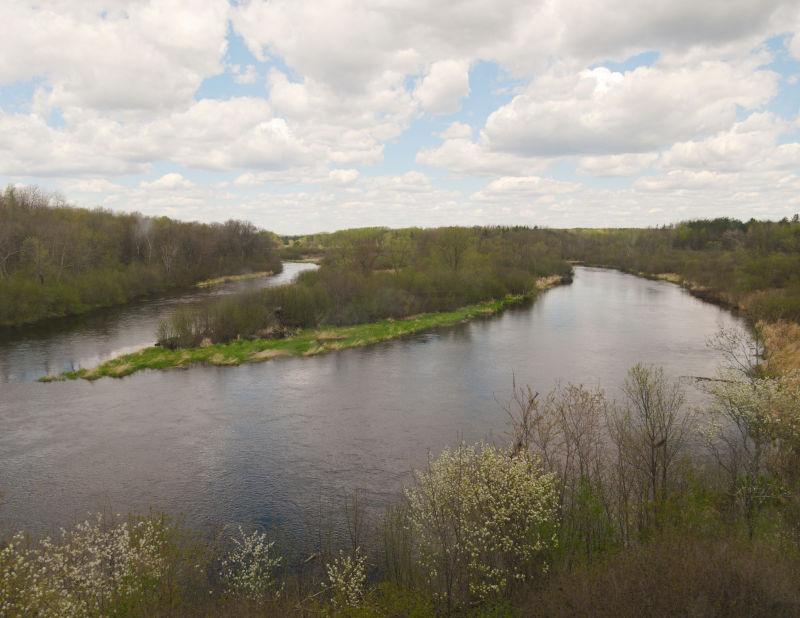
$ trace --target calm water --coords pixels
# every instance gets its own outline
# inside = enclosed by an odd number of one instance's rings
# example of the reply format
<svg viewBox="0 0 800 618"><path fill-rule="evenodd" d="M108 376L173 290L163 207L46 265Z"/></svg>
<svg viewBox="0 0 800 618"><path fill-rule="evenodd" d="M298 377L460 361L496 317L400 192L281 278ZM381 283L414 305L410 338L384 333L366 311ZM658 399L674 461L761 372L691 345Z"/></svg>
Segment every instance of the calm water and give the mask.
<svg viewBox="0 0 800 618"><path fill-rule="evenodd" d="M511 310L496 317L398 341L311 358L281 359L258 365L138 373L125 379L55 383L9 383L0 385L0 489L5 495L0 517L6 525L40 532L84 516L87 510L144 511L150 508L185 514L191 523L202 527L241 522L278 524L299 538L321 503L355 488L365 489L367 502L375 508L393 499L412 468L423 465L429 450L438 452L444 445L502 435L506 418L498 402L508 400L512 378L545 393L559 380L605 387L614 398L628 368L638 361L661 364L670 376L711 375L721 358L704 343L720 326L737 326L738 319L715 306L698 301L676 286L600 269L578 268L573 285L554 288L528 307ZM3 360L7 379L20 375L36 377L41 367L62 364L70 343L54 335L54 361L46 360L50 338L35 338L30 344L34 358L28 361L19 341L10 343L10 359ZM72 337L103 338L134 325L109 324L105 330L76 330ZM16 374L8 364L28 367Z"/></svg>
<svg viewBox="0 0 800 618"><path fill-rule="evenodd" d="M313 264L285 263L283 272L272 277L239 281L148 300L121 307L102 310L87 315L55 320L51 324L15 329L0 329L0 383L9 382L32 381L44 376L96 365L111 358L153 345L159 321L172 313L179 304L200 302L216 296L288 283L301 271L317 267Z"/></svg>

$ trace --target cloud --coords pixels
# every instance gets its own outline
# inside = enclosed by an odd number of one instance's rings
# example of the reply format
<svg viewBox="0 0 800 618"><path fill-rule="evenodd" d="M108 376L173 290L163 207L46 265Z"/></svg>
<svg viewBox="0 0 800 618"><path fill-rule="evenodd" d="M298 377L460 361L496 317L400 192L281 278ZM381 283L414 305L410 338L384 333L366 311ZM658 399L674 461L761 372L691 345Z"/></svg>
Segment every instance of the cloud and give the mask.
<svg viewBox="0 0 800 618"><path fill-rule="evenodd" d="M142 181L139 186L143 189L148 190L157 190L176 191L193 188L195 184L177 173L169 173L151 182Z"/></svg>
<svg viewBox="0 0 800 618"><path fill-rule="evenodd" d="M504 177L491 182L482 190L471 196L475 200L493 200L510 196L528 198L561 195L578 191L582 187L578 184L534 176L528 177Z"/></svg>
<svg viewBox="0 0 800 618"><path fill-rule="evenodd" d="M427 74L417 87L414 94L426 111L432 114L449 114L458 111L460 107L460 100L468 95L470 91L469 80L469 63L465 61L451 60L444 60L433 63Z"/></svg>
<svg viewBox="0 0 800 618"><path fill-rule="evenodd" d="M241 72L241 69L237 67L239 70L235 71L234 81L238 84L253 84L258 80L259 76L253 64L247 66L244 72Z"/></svg>
<svg viewBox="0 0 800 618"><path fill-rule="evenodd" d="M473 132L473 128L464 123L456 121L450 124L446 130L438 134L439 137L445 140L454 139L471 139Z"/></svg>
<svg viewBox="0 0 800 618"><path fill-rule="evenodd" d="M331 184L342 186L351 185L359 178L359 172L355 169L336 169L330 171L329 176Z"/></svg>
<svg viewBox="0 0 800 618"><path fill-rule="evenodd" d="M9 25L0 39L0 55L4 60L0 68L0 83L31 79L32 75L45 78L37 93L37 105L44 110L73 107L90 108L112 113L140 113L162 109L174 109L189 102L204 78L219 72L226 47L226 19L229 7L225 0L151 0L147 2L120 2L110 6L89 2L71 3L46 0L34 4L13 2L1 4L0 20Z"/></svg>
<svg viewBox="0 0 800 618"><path fill-rule="evenodd" d="M800 145L794 135L798 120L780 117L794 76L775 73L792 63L773 63L771 38L782 37L792 56L800 61L800 5L794 0L678 0L647 7L625 0L600 0L590 5L578 0L427 1L289 0L82 0L42 0L36 3L0 2L0 18L6 26L0 42L0 136L0 173L10 182L35 178L119 208L208 220L238 216L283 230L375 224L530 223L639 224L697 213L782 213L796 207ZM263 96L235 97L240 88L204 99L204 80L226 73L216 84L264 84ZM575 160L581 185L548 177L557 162L563 174ZM627 189L601 190L596 177L632 177ZM659 53L649 67L625 61L645 50ZM416 151L408 145L426 129L434 138ZM154 162L168 162L170 174L153 175ZM458 113L449 126L438 115ZM426 175L418 167L450 172Z"/></svg>
<svg viewBox="0 0 800 618"><path fill-rule="evenodd" d="M669 70L656 67L641 67L623 74L611 72L605 68L564 73L554 70L535 79L525 92L491 114L486 122L485 135L491 150L527 156L594 155L654 151L679 141L710 134L730 126L736 119L737 108L754 109L766 104L776 93L778 74L759 68L753 61L739 63L712 61L693 66L685 66Z"/></svg>
<svg viewBox="0 0 800 618"><path fill-rule="evenodd" d="M604 177L617 176L633 176L645 170L658 160L658 153L626 153L617 155L593 156L580 158L577 173L585 175Z"/></svg>
<svg viewBox="0 0 800 618"><path fill-rule="evenodd" d="M485 139L474 142L465 138L450 138L437 148L423 148L416 155L415 162L419 165L447 170L460 175L481 177L503 175L514 175L523 176L535 173L542 173L552 163L552 159L535 159L514 154L491 151Z"/></svg>
<svg viewBox="0 0 800 618"><path fill-rule="evenodd" d="M788 123L778 119L770 112L752 114L742 121L734 124L731 128L703 140L694 140L677 143L662 154L659 166L663 169L698 169L718 171L733 171L769 167L780 165L772 156L777 148L777 139L788 127ZM790 149L785 148L781 152L790 156L787 160L791 161ZM778 160L784 157L778 156Z"/></svg>
<svg viewBox="0 0 800 618"><path fill-rule="evenodd" d="M116 191L124 190L124 186L110 182L104 179L91 179L93 180L75 181L69 181L65 182L60 185L61 190L70 193L108 193Z"/></svg>

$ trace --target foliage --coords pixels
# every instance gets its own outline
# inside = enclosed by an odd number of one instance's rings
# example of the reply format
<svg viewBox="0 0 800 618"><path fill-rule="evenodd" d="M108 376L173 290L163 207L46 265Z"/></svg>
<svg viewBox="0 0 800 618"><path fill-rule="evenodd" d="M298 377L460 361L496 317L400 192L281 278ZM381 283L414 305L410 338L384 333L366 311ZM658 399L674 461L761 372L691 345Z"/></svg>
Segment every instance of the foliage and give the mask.
<svg viewBox="0 0 800 618"><path fill-rule="evenodd" d="M19 188L9 187L0 196L0 325L13 325L82 312L127 301L217 276L255 270L278 272L281 267L275 249L276 239L271 233L257 229L250 223L232 220L222 224L205 224L174 221L165 217L149 218L138 213L116 214L100 209L91 210L69 207L59 198L45 194L34 187Z"/></svg>
<svg viewBox="0 0 800 618"><path fill-rule="evenodd" d="M319 270L302 273L294 283L227 298L209 306L180 310L162 324L158 334L160 344L172 347L191 347L206 338L215 343L225 343L237 338L283 337L289 329L360 324L388 318L396 319L420 313L450 311L463 306L502 298L508 295L526 295L535 292L539 278L556 274L567 276L571 271L570 266L558 257L553 235L543 230L491 228L454 228L428 230L366 228L321 235L314 241L325 248L325 258Z"/></svg>
<svg viewBox="0 0 800 618"><path fill-rule="evenodd" d="M604 557L593 564L582 565L559 574L540 588L528 591L527 598L519 601L519 616L589 616L615 618L619 616L691 616L762 617L797 616L800 611L800 592L797 585L798 558L769 543L749 543L725 534L719 529L716 535L699 536L684 532L658 536L650 541Z"/></svg>
<svg viewBox="0 0 800 618"><path fill-rule="evenodd" d="M68 530L61 529L61 537L57 542L46 536L36 546L30 547L21 534L16 535L0 553L0 614L71 616L96 615L145 592L149 585L164 575L165 563L162 548L166 532L162 522L156 519L140 520L134 524L105 522L99 514L94 521L85 521Z"/></svg>
<svg viewBox="0 0 800 618"><path fill-rule="evenodd" d="M340 551L339 555L326 565L326 571L329 582L332 603L335 608L355 608L361 606L366 589L366 583L367 575L366 571L367 561L367 556L362 553L360 548L356 548L350 555Z"/></svg>
<svg viewBox="0 0 800 618"><path fill-rule="evenodd" d="M463 444L454 451L445 449L437 459L429 462L427 471L417 474L417 483L406 492L409 503L409 517L418 545L418 560L435 595L450 608L472 599L483 600L510 594L516 587L549 570L548 555L556 545L557 519L555 480L553 476L542 473L537 463L525 453L512 457L492 445L468 446Z"/></svg>
<svg viewBox="0 0 800 618"><path fill-rule="evenodd" d="M800 401L794 388L795 378L790 375L779 378L753 377L742 371L731 370L706 385L705 390L712 396L712 404L708 410L708 420L703 432L706 445L726 477L728 490L733 505L741 510L751 538L754 534L758 513L765 505L779 497L780 489L772 472L779 468L786 481L793 481L785 464L794 457L800 417Z"/></svg>
<svg viewBox="0 0 800 618"><path fill-rule="evenodd" d="M282 589L275 577L275 572L281 565L282 557L273 555L274 541L267 541L267 534L255 531L247 535L239 526L238 537L233 538L233 548L223 560L221 566L221 577L227 593L233 596L257 602L263 601L269 597L279 595Z"/></svg>

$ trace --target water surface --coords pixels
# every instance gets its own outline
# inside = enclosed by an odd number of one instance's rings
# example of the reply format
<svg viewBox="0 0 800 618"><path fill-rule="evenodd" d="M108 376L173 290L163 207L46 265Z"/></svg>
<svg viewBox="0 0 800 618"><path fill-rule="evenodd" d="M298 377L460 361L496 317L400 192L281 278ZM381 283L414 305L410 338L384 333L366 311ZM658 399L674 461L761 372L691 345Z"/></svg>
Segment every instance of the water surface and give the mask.
<svg viewBox="0 0 800 618"><path fill-rule="evenodd" d="M83 516L87 510L146 511L148 507L186 515L191 524L208 528L225 523L275 523L301 539L320 504L355 488L364 488L368 504L376 508L393 500L414 467L423 466L429 450L503 434L505 417L499 403L508 400L512 379L546 393L558 380L605 387L614 398L627 371L635 362L658 363L671 376L712 375L720 358L704 341L720 327L741 324L732 314L694 298L677 286L601 269L577 268L574 283L548 291L527 307L509 310L499 316L405 339L316 357L279 359L262 364L139 373L124 379L54 383L10 383L0 385L0 489L5 495L0 517L9 526L41 532ZM51 344L56 351L70 348L65 341Z"/></svg>
<svg viewBox="0 0 800 618"><path fill-rule="evenodd" d="M95 366L106 360L153 345L158 324L181 304L203 302L216 296L288 283L301 271L317 267L313 264L286 262L282 273L270 277L236 281L200 289L196 288L113 308L99 310L83 315L53 320L45 324L15 328L0 329L0 383L30 381L46 376Z"/></svg>

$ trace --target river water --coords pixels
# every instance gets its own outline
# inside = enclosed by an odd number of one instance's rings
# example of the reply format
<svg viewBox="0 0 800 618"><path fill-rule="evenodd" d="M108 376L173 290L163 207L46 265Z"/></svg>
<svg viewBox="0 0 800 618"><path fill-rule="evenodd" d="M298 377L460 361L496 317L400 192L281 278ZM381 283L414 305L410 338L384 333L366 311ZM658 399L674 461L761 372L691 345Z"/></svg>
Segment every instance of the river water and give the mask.
<svg viewBox="0 0 800 618"><path fill-rule="evenodd" d="M14 329L0 329L0 383L28 381L85 367L93 367L106 360L153 345L158 324L181 304L204 302L216 296L288 283L304 270L316 268L315 264L286 262L282 273L271 277L236 281L216 286L168 295L114 308L100 310L84 315L54 320L50 323Z"/></svg>
<svg viewBox="0 0 800 618"><path fill-rule="evenodd" d="M173 298L122 311L117 319L47 336L33 330L28 343L19 332L16 340L0 342L0 365L6 383L0 385L0 491L5 495L0 517L6 528L45 532L99 510L146 512L150 507L175 515L183 512L190 524L203 528L236 523L279 525L293 538L302 538L320 506L355 489L363 489L367 505L376 509L394 500L413 468L423 466L429 451L436 453L445 445L503 436L506 415L500 406L510 398L512 378L545 394L559 381L604 387L614 399L628 369L637 362L660 364L669 376L713 375L722 357L704 343L718 328L742 326L740 320L726 311L696 299L674 284L641 279L615 271L578 267L573 284L548 290L529 306L512 309L494 317L386 343L309 358L283 358L261 364L137 373L127 378L48 383L22 382L59 369L65 363L83 363L151 342L158 318L178 301ZM142 311L142 324L136 323L131 312ZM119 333L136 333L136 345Z"/></svg>

